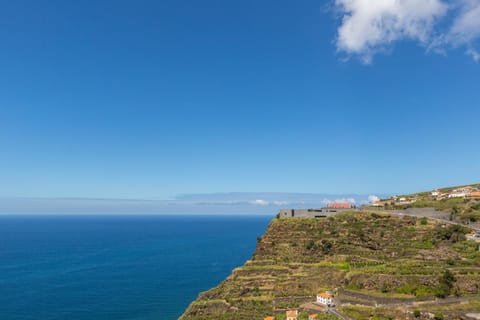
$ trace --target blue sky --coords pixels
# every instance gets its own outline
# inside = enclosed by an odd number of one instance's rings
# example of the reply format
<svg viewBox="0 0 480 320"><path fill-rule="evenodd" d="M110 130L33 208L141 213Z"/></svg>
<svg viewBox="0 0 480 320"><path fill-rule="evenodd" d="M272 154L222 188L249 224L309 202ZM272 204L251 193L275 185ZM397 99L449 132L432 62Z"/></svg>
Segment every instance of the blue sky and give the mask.
<svg viewBox="0 0 480 320"><path fill-rule="evenodd" d="M269 192L269 203L284 203L316 194L318 199L357 195L408 193L437 187L478 182L480 167L479 129L480 107L480 0L379 1L351 0L321 1L86 1L17 1L3 2L0 7L0 193L0 211L13 212L22 199L91 199L185 201L184 195L205 197L205 203L223 192L222 201L247 204ZM35 211L35 201L27 210ZM102 211L94 206L86 211Z"/></svg>

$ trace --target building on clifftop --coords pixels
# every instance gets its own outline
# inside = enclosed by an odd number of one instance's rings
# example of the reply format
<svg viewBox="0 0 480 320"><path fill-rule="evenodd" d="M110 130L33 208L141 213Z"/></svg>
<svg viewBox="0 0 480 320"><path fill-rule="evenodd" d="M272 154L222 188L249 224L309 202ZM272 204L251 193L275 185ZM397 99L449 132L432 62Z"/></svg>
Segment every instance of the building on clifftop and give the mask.
<svg viewBox="0 0 480 320"><path fill-rule="evenodd" d="M327 207L321 208L299 209L281 209L278 214L278 218L322 218L329 217L344 211L354 210L357 208L349 202L331 202Z"/></svg>

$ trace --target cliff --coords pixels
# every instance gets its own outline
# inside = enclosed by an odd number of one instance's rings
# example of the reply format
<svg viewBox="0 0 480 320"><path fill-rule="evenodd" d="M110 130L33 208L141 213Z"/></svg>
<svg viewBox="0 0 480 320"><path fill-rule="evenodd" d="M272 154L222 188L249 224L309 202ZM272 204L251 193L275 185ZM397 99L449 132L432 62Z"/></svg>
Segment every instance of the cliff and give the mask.
<svg viewBox="0 0 480 320"><path fill-rule="evenodd" d="M470 230L463 226L407 216L395 216L387 214L363 212L346 212L333 217L321 219L273 219L263 237L258 239L256 250L251 260L243 266L232 271L231 275L217 287L201 294L188 308L180 320L262 319L269 315L276 315L276 319L284 319L285 310L291 308L308 309L305 304L315 301L317 292L328 290L335 292L336 310L347 319L426 319L434 317L448 319L466 319L466 314L480 311L480 254L477 243L465 237ZM337 319L332 315L325 315L320 312L319 319ZM299 320L307 316L302 313Z"/></svg>

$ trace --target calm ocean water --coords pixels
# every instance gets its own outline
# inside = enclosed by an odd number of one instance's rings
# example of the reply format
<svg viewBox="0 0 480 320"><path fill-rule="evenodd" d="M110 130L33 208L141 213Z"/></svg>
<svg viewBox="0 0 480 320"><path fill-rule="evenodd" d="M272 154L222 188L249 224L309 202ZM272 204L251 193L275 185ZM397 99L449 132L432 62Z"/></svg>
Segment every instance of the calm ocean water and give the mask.
<svg viewBox="0 0 480 320"><path fill-rule="evenodd" d="M226 277L234 267L242 265L253 253L257 236L262 235L271 217L181 216L40 216L0 216L0 319L7 320L93 319L97 320L112 319L171 320L176 319L199 293L216 285Z"/></svg>

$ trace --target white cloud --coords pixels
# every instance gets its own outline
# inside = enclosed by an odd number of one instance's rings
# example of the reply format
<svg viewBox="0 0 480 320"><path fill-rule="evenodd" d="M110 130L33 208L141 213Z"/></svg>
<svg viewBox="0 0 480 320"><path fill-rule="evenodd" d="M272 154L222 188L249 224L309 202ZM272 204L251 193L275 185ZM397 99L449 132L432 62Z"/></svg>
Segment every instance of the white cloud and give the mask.
<svg viewBox="0 0 480 320"><path fill-rule="evenodd" d="M351 204L355 204L356 202L357 201L353 198L338 198L340 199L335 199L335 201L329 201L331 200L325 199L324 198L323 203L327 205L333 202L347 202ZM325 202L325 200L328 200L328 202L326 204Z"/></svg>
<svg viewBox="0 0 480 320"><path fill-rule="evenodd" d="M344 198L340 199L337 199L336 202L347 202L353 205L357 202L356 201L354 198Z"/></svg>
<svg viewBox="0 0 480 320"><path fill-rule="evenodd" d="M456 47L465 45L469 48L465 51L466 55L471 56L474 61L476 62L480 61L480 54L477 50L473 48L473 44L480 36L480 0L461 0L460 12L456 17L451 28L446 36L444 42Z"/></svg>
<svg viewBox="0 0 480 320"><path fill-rule="evenodd" d="M249 204L253 205L264 206L268 206L270 204L269 201L264 200L260 199L256 199L258 200L249 201Z"/></svg>
<svg viewBox="0 0 480 320"><path fill-rule="evenodd" d="M364 63L370 63L375 54L390 49L395 42L403 40L414 40L432 51L445 53L448 48L467 47L466 54L470 56L476 61L480 61L479 52L474 49L475 42L480 38L480 0L455 0L451 1L439 0L335 0L336 6L342 15L341 23L338 28L337 43L337 50L351 56L359 56Z"/></svg>
<svg viewBox="0 0 480 320"><path fill-rule="evenodd" d="M480 36L480 0L463 0L459 3L461 3L460 13L456 16L452 26L447 37L447 41L452 43L458 45L466 43L470 43Z"/></svg>
<svg viewBox="0 0 480 320"><path fill-rule="evenodd" d="M353 198L338 198L333 201L327 198L325 198L322 200L322 204L324 205L328 205L333 202L347 202L351 204L355 204L356 202L357 201Z"/></svg>
<svg viewBox="0 0 480 320"><path fill-rule="evenodd" d="M331 203L332 201L329 199L325 198L322 200L322 204L325 205L327 205Z"/></svg>
<svg viewBox="0 0 480 320"><path fill-rule="evenodd" d="M371 204L375 203L375 202L380 200L379 197L378 197L374 195L370 195L369 197L368 195L368 203L372 203Z"/></svg>
<svg viewBox="0 0 480 320"><path fill-rule="evenodd" d="M281 201L275 200L277 201L273 201L272 204L276 206L285 206L289 204L289 202L287 201Z"/></svg>
<svg viewBox="0 0 480 320"><path fill-rule="evenodd" d="M466 52L466 54L472 57L475 62L479 62L480 60L480 53L474 49L468 49Z"/></svg>
<svg viewBox="0 0 480 320"><path fill-rule="evenodd" d="M385 49L395 41L403 39L412 39L426 44L432 36L433 27L437 19L445 15L447 7L441 0L336 0L334 1L343 14L342 23L338 30L337 49L346 53L359 55L365 63L370 63L374 54Z"/></svg>

